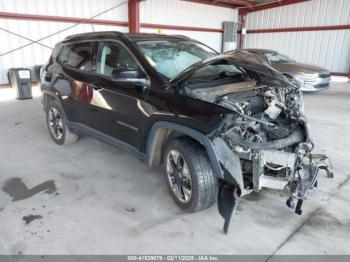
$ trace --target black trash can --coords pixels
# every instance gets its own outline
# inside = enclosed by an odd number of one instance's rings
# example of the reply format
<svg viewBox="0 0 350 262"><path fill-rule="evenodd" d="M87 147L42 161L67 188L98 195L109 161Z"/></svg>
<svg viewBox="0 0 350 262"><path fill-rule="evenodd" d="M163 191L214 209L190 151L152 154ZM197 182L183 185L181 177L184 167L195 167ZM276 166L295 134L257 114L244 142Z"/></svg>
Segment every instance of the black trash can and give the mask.
<svg viewBox="0 0 350 262"><path fill-rule="evenodd" d="M30 69L24 68L10 68L8 72L9 84L10 82L11 87L16 89L17 95L17 99L31 99L32 97L32 84L31 73Z"/></svg>

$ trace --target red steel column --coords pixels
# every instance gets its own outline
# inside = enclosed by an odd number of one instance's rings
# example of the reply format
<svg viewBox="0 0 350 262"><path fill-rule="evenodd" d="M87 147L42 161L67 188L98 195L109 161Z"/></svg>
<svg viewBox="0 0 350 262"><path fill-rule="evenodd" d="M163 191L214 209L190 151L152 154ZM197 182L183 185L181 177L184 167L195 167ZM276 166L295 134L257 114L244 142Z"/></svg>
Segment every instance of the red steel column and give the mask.
<svg viewBox="0 0 350 262"><path fill-rule="evenodd" d="M129 32L132 33L136 33L140 32L140 11L139 13L140 6L140 2L144 0L129 0L128 4L128 8Z"/></svg>
<svg viewBox="0 0 350 262"><path fill-rule="evenodd" d="M241 14L240 17L241 30L240 35L240 41L239 48L242 49L244 44L244 41L243 28L245 28L246 14Z"/></svg>

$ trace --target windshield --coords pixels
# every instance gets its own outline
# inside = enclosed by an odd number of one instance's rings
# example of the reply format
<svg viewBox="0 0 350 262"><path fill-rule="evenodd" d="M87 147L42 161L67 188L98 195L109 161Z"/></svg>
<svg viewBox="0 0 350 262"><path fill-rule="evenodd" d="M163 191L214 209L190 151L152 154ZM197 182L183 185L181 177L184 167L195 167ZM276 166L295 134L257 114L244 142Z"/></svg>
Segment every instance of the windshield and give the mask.
<svg viewBox="0 0 350 262"><path fill-rule="evenodd" d="M264 54L271 63L285 63L294 62L296 61L282 54L275 52L264 52Z"/></svg>
<svg viewBox="0 0 350 262"><path fill-rule="evenodd" d="M160 74L168 79L172 79L188 68L194 64L206 59L217 55L217 53L206 46L200 43L182 40L181 41L175 40L153 40L149 41L141 41L137 42L138 47L139 47L145 56L148 61Z"/></svg>

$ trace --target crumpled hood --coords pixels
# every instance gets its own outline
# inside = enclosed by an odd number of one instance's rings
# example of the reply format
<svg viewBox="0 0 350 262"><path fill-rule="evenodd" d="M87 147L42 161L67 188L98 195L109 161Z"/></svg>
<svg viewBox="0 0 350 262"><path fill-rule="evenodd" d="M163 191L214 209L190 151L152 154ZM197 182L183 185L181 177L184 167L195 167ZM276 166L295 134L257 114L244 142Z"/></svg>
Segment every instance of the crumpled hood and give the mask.
<svg viewBox="0 0 350 262"><path fill-rule="evenodd" d="M182 72L182 73L170 81L170 85L176 85L182 83L190 78L194 74L199 70L209 65L213 65L225 62L242 68L249 73L250 72L256 73L260 75L266 76L273 79L279 81L283 85L287 85L296 87L290 82L278 71L262 61L257 60L253 59L249 56L247 57L241 56L234 56L231 54L224 54L216 56L210 58L196 63Z"/></svg>
<svg viewBox="0 0 350 262"><path fill-rule="evenodd" d="M329 71L323 68L321 68L317 66L306 64L296 62L292 62L290 63L279 63L271 65L274 67L272 68L274 68L281 72L291 73L296 74L300 74L301 72L306 73L329 73Z"/></svg>
<svg viewBox="0 0 350 262"><path fill-rule="evenodd" d="M261 56L251 52L249 52L245 50L240 49L236 49L236 50L226 52L225 54L230 54L228 55L234 56L234 58L257 64L261 64L271 67L271 65L264 59Z"/></svg>

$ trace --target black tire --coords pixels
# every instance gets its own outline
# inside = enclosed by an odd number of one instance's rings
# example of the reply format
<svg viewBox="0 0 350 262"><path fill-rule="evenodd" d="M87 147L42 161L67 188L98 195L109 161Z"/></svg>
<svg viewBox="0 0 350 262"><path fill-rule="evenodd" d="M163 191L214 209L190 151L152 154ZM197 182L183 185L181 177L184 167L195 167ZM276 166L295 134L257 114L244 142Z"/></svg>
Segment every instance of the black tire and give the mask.
<svg viewBox="0 0 350 262"><path fill-rule="evenodd" d="M214 177L213 172L206 153L200 145L190 139L182 138L170 140L167 144L164 151L163 160L164 174L169 191L176 204L183 210L189 212L195 212L209 208L216 202L218 189L217 179ZM175 150L180 153L187 164L191 179L191 188L192 193L187 202L180 201L179 197L176 194L171 184L167 169L167 159L171 150Z"/></svg>
<svg viewBox="0 0 350 262"><path fill-rule="evenodd" d="M52 139L59 145L64 145L71 144L77 141L78 137L78 135L70 131L67 125L67 121L63 112L63 111L59 105L54 101L53 101L47 106L46 115L46 121L48 129L49 132ZM52 120L50 120L50 110L52 113L52 110L56 112L57 111L59 115L56 117L61 120L62 126L61 128L60 126L60 136L57 135L50 126L52 122Z"/></svg>

